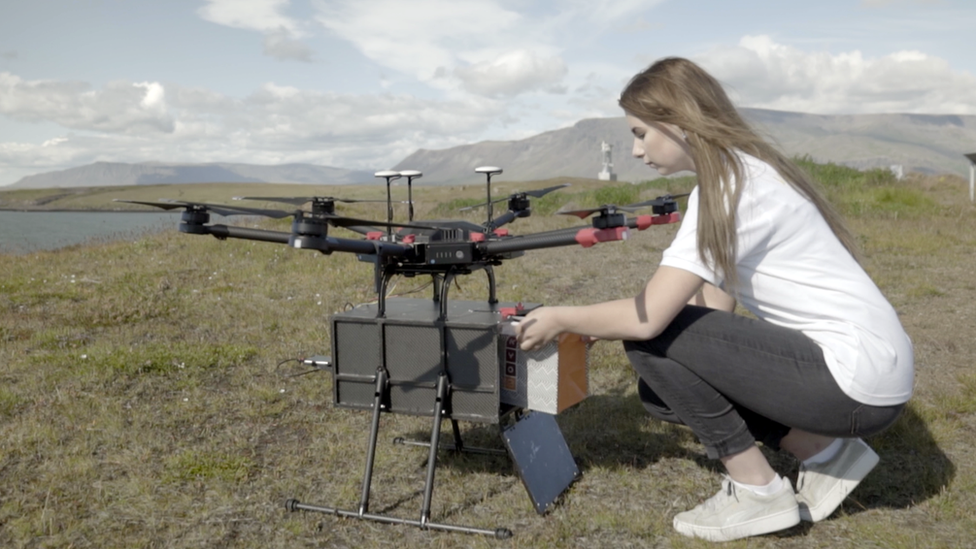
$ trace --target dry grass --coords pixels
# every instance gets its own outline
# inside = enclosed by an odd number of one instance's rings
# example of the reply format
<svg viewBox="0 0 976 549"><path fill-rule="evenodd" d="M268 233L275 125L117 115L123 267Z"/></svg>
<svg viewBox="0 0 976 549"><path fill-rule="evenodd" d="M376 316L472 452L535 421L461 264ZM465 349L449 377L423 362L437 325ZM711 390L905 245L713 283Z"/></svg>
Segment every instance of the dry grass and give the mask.
<svg viewBox="0 0 976 549"><path fill-rule="evenodd" d="M0 256L0 547L246 547L601 547L705 547L672 532L670 517L715 492L717 472L688 431L647 419L635 394L633 375L618 345L605 342L593 347L590 398L557 418L584 474L549 515L538 517L506 458L440 454L432 520L516 531L508 541L285 511L285 498L353 509L358 501L369 415L331 406L331 378L282 360L329 352L328 316L347 304L372 300L370 267L348 254L321 255L263 243L196 238L172 231L139 239L18 256ZM959 547L971 545L976 526L976 345L975 208L965 200L964 182L957 178L923 178L902 182L845 172L819 174L863 241L868 269L897 309L916 346L917 390L909 409L892 429L871 441L883 461L832 519L771 536L725 544L729 547ZM623 242L588 249L537 250L497 268L499 298L550 303L584 303L636 293L650 274L676 228L654 227ZM426 436L429 419L384 415L370 509L412 519L419 515L427 451L389 444L394 436ZM46 207L89 207L114 198L219 200L238 194L326 194L383 197L383 187L268 189L212 186L175 186L164 189L115 189L73 194L46 202ZM598 182L581 181L536 203L540 214L569 202L581 206L655 196L651 185L605 189ZM426 217L455 217L454 208L481 200L482 188L415 187ZM467 443L502 447L495 426L463 423ZM511 226L521 233L569 225L570 219L534 215ZM481 299L487 294L484 275L463 278L451 297ZM342 210L356 216L382 217L383 206L360 205ZM2 194L5 205L43 200L46 194ZM796 467L783 456L769 454L776 464L793 475ZM499 195L519 185L502 181L493 186ZM398 293L422 283L409 278L398 285ZM261 225L287 231L285 223L268 222ZM539 189L558 180L524 185Z"/></svg>

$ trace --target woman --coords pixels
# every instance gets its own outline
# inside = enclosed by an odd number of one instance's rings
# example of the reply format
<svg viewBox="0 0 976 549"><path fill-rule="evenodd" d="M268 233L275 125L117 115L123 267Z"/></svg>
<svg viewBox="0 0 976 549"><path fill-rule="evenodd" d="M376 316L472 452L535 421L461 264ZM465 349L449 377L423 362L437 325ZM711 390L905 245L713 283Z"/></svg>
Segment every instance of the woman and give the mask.
<svg viewBox="0 0 976 549"><path fill-rule="evenodd" d="M720 491L706 502L674 517L674 527L682 534L720 541L767 533L827 518L878 462L878 456L861 439L891 426L912 394L913 350L895 312L859 264L852 235L809 177L748 127L715 79L687 59L669 58L658 61L630 81L619 99L634 137L634 155L663 175L684 171L696 172L699 184L690 195L684 221L651 280L637 297L580 307L544 307L531 312L518 328L522 349L536 349L564 331L604 339L621 339L639 378L639 396L652 416L691 427L711 458L720 460L728 473ZM796 488L772 469L755 442L790 452L802 462ZM737 299L756 319L732 314Z"/></svg>

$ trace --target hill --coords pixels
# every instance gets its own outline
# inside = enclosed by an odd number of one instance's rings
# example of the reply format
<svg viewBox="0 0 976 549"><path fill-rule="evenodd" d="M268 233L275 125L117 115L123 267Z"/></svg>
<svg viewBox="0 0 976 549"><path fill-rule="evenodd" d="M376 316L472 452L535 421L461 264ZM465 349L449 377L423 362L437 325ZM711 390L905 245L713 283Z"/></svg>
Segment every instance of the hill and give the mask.
<svg viewBox="0 0 976 549"><path fill-rule="evenodd" d="M760 132L775 142L790 156L808 156L816 162L831 162L861 169L902 165L905 172L968 174L968 162L962 155L976 150L976 116L896 114L861 115L819 115L757 109L743 109L742 113ZM613 145L614 171L622 181L638 181L654 178L656 174L630 155L632 140L624 117L583 120L570 127L547 132L521 140L507 142L489 141L442 150L419 150L402 161L393 169L417 169L425 172L424 183L475 182L482 180L472 172L479 165L497 165L519 180L543 179L555 176L596 177L602 162L601 142L605 141Z"/></svg>
<svg viewBox="0 0 976 549"><path fill-rule="evenodd" d="M135 185L148 185L164 183L289 183L312 184L347 184L369 182L373 180L372 172L345 169L307 164L287 164L272 166L231 163L186 164L151 162L134 163L97 162L89 165L64 170L43 173L22 178L8 188L56 188Z"/></svg>
<svg viewBox="0 0 976 549"><path fill-rule="evenodd" d="M744 108L741 112L757 129L775 142L790 156L809 156L813 161L841 164L861 169L901 165L906 172L968 174L968 162L963 155L976 151L976 115L875 114L871 115L822 115ZM424 171L424 184L475 183L484 180L473 171L476 166L495 165L505 169L504 177L522 181L567 177L596 178L602 164L601 142L613 145L614 170L620 181L639 181L655 178L656 174L631 156L632 140L624 117L583 119L571 126L515 141L487 141L440 150L419 149L394 166L395 170L414 169ZM209 182L248 183L351 184L374 181L373 172L303 164L268 166L229 163L183 164L150 162L134 164L98 162L90 165L25 177L8 188L55 188Z"/></svg>

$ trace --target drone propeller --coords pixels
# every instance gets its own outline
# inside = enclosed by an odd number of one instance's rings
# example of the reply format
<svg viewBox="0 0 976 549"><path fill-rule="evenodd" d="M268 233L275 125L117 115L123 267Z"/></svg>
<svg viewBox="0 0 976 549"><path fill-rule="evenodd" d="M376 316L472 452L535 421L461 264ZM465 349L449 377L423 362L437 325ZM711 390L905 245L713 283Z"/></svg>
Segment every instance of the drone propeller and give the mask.
<svg viewBox="0 0 976 549"><path fill-rule="evenodd" d="M602 215L612 215L620 211L629 212L633 212L639 209L650 206L655 207L662 207L673 203L678 198L687 197L689 193L675 195L665 195L646 201L624 206L619 206L610 204L604 205L594 208L575 210L562 210L555 212L558 214L575 216L581 219L585 219L591 215L598 212Z"/></svg>
<svg viewBox="0 0 976 549"><path fill-rule="evenodd" d="M530 191L513 193L510 196L494 200L490 202L492 204L525 197L532 197L539 198L553 191L570 186L569 182L563 184L541 189ZM458 211L464 211L488 205L489 203L487 202L462 208Z"/></svg>
<svg viewBox="0 0 976 549"><path fill-rule="evenodd" d="M310 212L298 209L290 211L269 209L239 208L243 211L253 215L258 215L278 219L289 217L308 219L322 219L335 227L360 227L365 226L395 228L436 229L436 227L424 225L395 223L361 219L337 215L326 211L314 211Z"/></svg>
<svg viewBox="0 0 976 549"><path fill-rule="evenodd" d="M116 199L113 199L114 202L118 202L145 205L167 210L171 210L179 208L184 208L188 210L195 209L201 211L212 212L223 216L242 215L255 215L255 213L246 208L229 207L224 205L216 205L204 203L188 202L169 200L161 202L156 202Z"/></svg>
<svg viewBox="0 0 976 549"><path fill-rule="evenodd" d="M299 210L288 211L268 209L251 208L169 200L158 202L134 201L116 199L115 201L152 206L166 210L181 208L194 209L211 212L226 216L235 215L255 215L279 219L293 216L297 217L318 216L334 226L339 227L374 226L398 228L435 229L435 227L423 225L409 225L366 220L340 216L326 212L316 212L312 213Z"/></svg>
<svg viewBox="0 0 976 549"><path fill-rule="evenodd" d="M690 193L681 193L683 194L672 195L668 194L646 201L626 206L635 209L648 206L664 206L680 198L686 197L690 195Z"/></svg>
<svg viewBox="0 0 976 549"><path fill-rule="evenodd" d="M579 218L584 219L595 213L600 213L603 215L611 215L616 213L619 211L633 211L633 209L627 206L618 206L610 204L607 204L594 208L575 210L560 210L554 213L562 215L571 215Z"/></svg>
<svg viewBox="0 0 976 549"><path fill-rule="evenodd" d="M332 197L262 197L240 196L235 196L232 200L247 200L264 201L288 203L296 206L300 206L308 202L319 203L329 203L333 202L352 203L386 203L386 200L378 199L351 199ZM400 201L400 203L405 203L405 201Z"/></svg>

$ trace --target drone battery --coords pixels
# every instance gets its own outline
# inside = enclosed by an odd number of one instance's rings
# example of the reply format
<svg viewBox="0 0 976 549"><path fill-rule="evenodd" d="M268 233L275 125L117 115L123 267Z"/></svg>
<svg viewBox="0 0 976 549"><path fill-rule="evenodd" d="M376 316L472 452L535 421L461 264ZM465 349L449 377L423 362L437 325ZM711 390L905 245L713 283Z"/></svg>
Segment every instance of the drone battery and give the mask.
<svg viewBox="0 0 976 549"><path fill-rule="evenodd" d="M500 399L503 403L522 408L555 415L585 399L588 395L588 347L578 334L563 334L540 349L533 351L523 351L518 346L512 323L506 322L501 325L499 344L500 360L503 364Z"/></svg>
<svg viewBox="0 0 976 549"><path fill-rule="evenodd" d="M474 248L472 242L432 242L426 245L425 259L427 264L432 265L459 264L470 264L472 260Z"/></svg>
<svg viewBox="0 0 976 549"><path fill-rule="evenodd" d="M450 386L447 413L454 419L498 424L504 411L511 409L500 402L501 357L499 353L499 325L502 321L501 308L516 308L516 303L489 304L483 301L449 300L445 320L440 319L440 304L431 300L394 298L385 301L385 315L379 317L377 304L362 305L333 316L331 322L332 334L333 394L335 406L370 410L374 402L376 375L379 368L385 368L388 375L389 391L383 404L389 412L431 416L434 410L438 375L443 371L447 373ZM527 310L539 305L523 304Z"/></svg>

